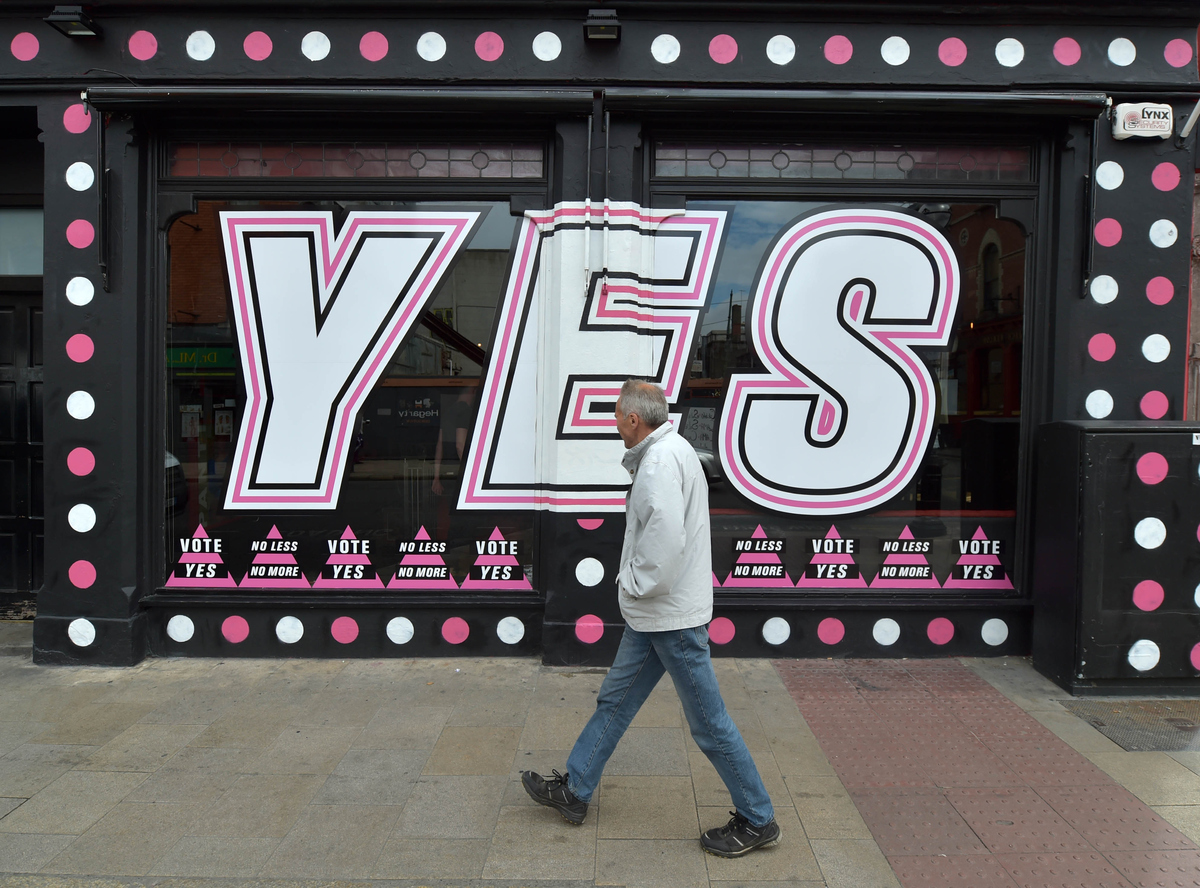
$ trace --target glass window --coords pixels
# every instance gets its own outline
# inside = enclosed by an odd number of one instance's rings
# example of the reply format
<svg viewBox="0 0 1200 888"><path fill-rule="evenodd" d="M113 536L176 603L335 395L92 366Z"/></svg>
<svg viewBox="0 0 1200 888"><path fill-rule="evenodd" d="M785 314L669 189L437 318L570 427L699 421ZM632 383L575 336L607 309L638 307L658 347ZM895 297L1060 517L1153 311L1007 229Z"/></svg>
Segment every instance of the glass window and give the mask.
<svg viewBox="0 0 1200 888"><path fill-rule="evenodd" d="M170 283L167 337L167 585L261 588L448 590L467 584L480 591L531 589L533 517L528 513L457 511L461 459L474 415L480 373L486 361L517 222L506 201L435 202L359 201L200 201L197 213L177 218L169 229ZM227 495L247 414L248 348L262 351L251 368L275 381L280 373L311 374L314 407L312 420L322 430L329 414L316 393L322 384L324 353L294 354L275 327L262 324L267 299L282 299L308 337L339 334L336 299L341 287L400 288L384 279L354 282L357 252L329 273L334 295L321 296L317 285L323 252L289 266L276 262L273 282L263 270L269 244L257 241L237 255L244 259L259 323L239 326L222 232L222 211L255 211L269 222L272 214L299 210L316 218L328 213L338 229L354 214L421 211L423 217L478 216L426 301L420 315L390 352L380 351L383 367L352 422L335 509L227 507ZM412 242L402 233L387 241L381 267L403 261ZM419 285L427 265L417 267L398 300ZM265 410L286 411L277 385ZM273 486L261 462L243 469L261 472L263 490ZM221 546L194 541L198 526ZM249 345L239 340L239 329L255 329ZM364 239L357 248L364 256L371 247ZM262 444L254 460L265 460Z"/></svg>
<svg viewBox="0 0 1200 888"><path fill-rule="evenodd" d="M43 274L43 210L39 208L0 208L0 275L38 276Z"/></svg>
<svg viewBox="0 0 1200 888"><path fill-rule="evenodd" d="M765 260L782 232L807 213L848 206L784 200L689 201L688 208L726 210L726 237L710 304L703 316L685 401L682 430L696 448L709 475L716 576L722 586L845 592L851 589L919 592L990 593L1012 590L1013 546L1015 540L1026 237L1020 225L998 216L994 203L893 203L889 208L922 218L936 227L953 250L962 285L946 347L912 347L934 383L936 419L913 479L886 502L865 512L825 517L796 516L758 506L734 489L717 454L719 425L733 374L767 373L767 368L752 339L753 297ZM770 553L744 556L755 545ZM763 559L783 567L762 567ZM770 446L787 449L786 439ZM769 543L749 543L756 535ZM803 289L807 281L787 284Z"/></svg>

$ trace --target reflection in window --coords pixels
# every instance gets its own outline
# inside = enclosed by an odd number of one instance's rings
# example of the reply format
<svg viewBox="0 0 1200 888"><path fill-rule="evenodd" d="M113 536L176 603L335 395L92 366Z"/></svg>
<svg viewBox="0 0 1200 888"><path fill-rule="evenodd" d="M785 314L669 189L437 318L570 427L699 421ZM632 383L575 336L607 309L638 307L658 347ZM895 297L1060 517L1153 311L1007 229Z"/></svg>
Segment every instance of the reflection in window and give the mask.
<svg viewBox="0 0 1200 888"><path fill-rule="evenodd" d="M936 428L913 482L876 511L832 519L789 516L759 508L735 493L723 474L714 437L731 374L764 370L747 330L760 263L776 236L799 216L824 208L822 204L793 201L689 201L689 207L727 210L727 234L710 304L702 318L684 406L682 431L696 449L709 476L714 535L714 566L722 583L732 570L731 541L749 538L761 524L767 536L787 538L784 560L788 575L804 590L805 540L827 537L833 524L842 540L855 540L856 563L869 582L881 568L883 540L897 540L906 529L919 540L932 540L929 559L939 583L946 584L961 557L956 546L982 529L989 541L1002 540L1004 570L1013 572L1012 547L1015 538L1026 235L1017 224L997 216L995 204L903 204L896 208L918 214L940 229L956 253L963 283L952 338L946 349L915 349L938 387Z"/></svg>
<svg viewBox="0 0 1200 888"><path fill-rule="evenodd" d="M274 524L286 540L300 543L296 557L309 581L320 574L329 555L325 541L339 537L348 525L359 540L371 540L371 564L385 583L401 558L399 543L411 543L424 528L461 584L476 562L475 540L487 540L497 526L506 539L518 543L519 561L525 571L532 560L532 518L526 513L457 512L462 454L474 415L479 378L490 348L495 311L504 288L507 261L518 219L510 214L507 202L199 202L196 213L177 218L169 229L170 273L167 343L167 571L179 557L179 542L203 523L208 535L224 537L231 576L240 582L249 564L252 542L265 540ZM291 210L301 208L332 212L337 224L352 210L433 208L482 211L483 219L451 270L443 277L420 321L392 354L385 371L355 419L353 443L336 511L274 513L224 510L224 495L246 395L233 323L218 215L222 209Z"/></svg>

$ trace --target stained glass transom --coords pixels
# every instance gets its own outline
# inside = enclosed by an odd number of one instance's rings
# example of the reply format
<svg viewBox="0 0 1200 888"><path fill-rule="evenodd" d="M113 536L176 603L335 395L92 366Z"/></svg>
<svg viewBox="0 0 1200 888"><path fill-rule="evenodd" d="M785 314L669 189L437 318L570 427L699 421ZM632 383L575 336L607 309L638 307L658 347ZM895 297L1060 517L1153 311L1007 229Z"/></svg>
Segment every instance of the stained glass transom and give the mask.
<svg viewBox="0 0 1200 888"><path fill-rule="evenodd" d="M659 177L785 179L866 179L961 181L1029 181L1031 177L1031 153L1028 147L964 146L959 147L874 145L842 146L748 144L725 145L708 143L660 142L655 145L655 175Z"/></svg>
<svg viewBox="0 0 1200 888"><path fill-rule="evenodd" d="M385 178L512 178L523 179L544 177L544 151L542 145L517 143L436 144L343 143L175 142L169 145L168 169L170 177L272 177Z"/></svg>

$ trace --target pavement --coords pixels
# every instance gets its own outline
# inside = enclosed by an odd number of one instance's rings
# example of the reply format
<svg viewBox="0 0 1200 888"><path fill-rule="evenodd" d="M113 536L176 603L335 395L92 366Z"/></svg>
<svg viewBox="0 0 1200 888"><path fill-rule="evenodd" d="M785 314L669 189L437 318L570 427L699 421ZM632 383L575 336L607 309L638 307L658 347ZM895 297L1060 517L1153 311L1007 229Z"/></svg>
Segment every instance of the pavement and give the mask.
<svg viewBox="0 0 1200 888"><path fill-rule="evenodd" d="M1067 695L1020 659L911 661L719 659L715 663L723 693L773 797L784 839L741 860L720 860L699 849L699 832L728 820L729 798L711 766L691 741L669 679L656 689L615 752L585 823L577 828L526 798L519 771L560 769L590 711L605 670L545 667L533 659L350 660L151 659L131 668L37 667L30 662L30 623L0 623L0 885L36 888L308 888L336 885L402 888L581 888L585 886L827 888L1200 885L1200 753L1127 753L1059 704Z"/></svg>

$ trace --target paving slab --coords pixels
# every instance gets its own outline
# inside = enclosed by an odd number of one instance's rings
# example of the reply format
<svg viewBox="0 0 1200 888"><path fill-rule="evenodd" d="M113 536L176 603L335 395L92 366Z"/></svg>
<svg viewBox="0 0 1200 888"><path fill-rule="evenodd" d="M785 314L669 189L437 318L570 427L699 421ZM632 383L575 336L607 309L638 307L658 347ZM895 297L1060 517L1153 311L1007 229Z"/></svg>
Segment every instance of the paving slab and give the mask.
<svg viewBox="0 0 1200 888"><path fill-rule="evenodd" d="M168 803L120 803L112 808L80 837L42 867L43 872L85 875L145 875L156 861L178 841L195 821L199 811L196 806Z"/></svg>
<svg viewBox="0 0 1200 888"><path fill-rule="evenodd" d="M323 783L325 777L313 775L244 775L237 778L227 790L205 810L191 830L190 834L200 836L283 837L287 835Z"/></svg>
<svg viewBox="0 0 1200 888"><path fill-rule="evenodd" d="M501 808L482 873L483 879L557 879L590 880L595 878L598 817L589 817L580 825L570 824L552 810L539 806L516 806Z"/></svg>
<svg viewBox="0 0 1200 888"><path fill-rule="evenodd" d="M215 837L184 836L155 862L147 875L156 876L184 876L208 879L225 877L232 878L257 876L282 840L277 838Z"/></svg>
<svg viewBox="0 0 1200 888"><path fill-rule="evenodd" d="M369 877L375 869L376 863L401 813L401 808L396 806L342 805L313 805L306 806L298 820L259 872L265 878L328 878L351 879Z"/></svg>
<svg viewBox="0 0 1200 888"><path fill-rule="evenodd" d="M625 888L693 888L708 882L706 856L700 848L698 835L689 840L661 840L599 839L596 848L596 886L613 885Z"/></svg>
<svg viewBox="0 0 1200 888"><path fill-rule="evenodd" d="M103 817L138 785L146 779L146 774L134 772L99 772L69 771L12 812L0 819L0 832L52 834L82 834Z"/></svg>
<svg viewBox="0 0 1200 888"><path fill-rule="evenodd" d="M424 769L425 775L507 775L510 771L521 733L520 727L465 726L449 726L444 727L427 760Z"/></svg>

